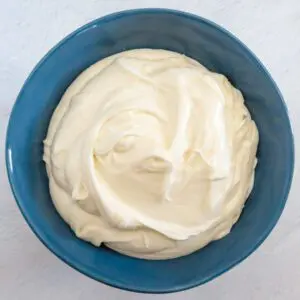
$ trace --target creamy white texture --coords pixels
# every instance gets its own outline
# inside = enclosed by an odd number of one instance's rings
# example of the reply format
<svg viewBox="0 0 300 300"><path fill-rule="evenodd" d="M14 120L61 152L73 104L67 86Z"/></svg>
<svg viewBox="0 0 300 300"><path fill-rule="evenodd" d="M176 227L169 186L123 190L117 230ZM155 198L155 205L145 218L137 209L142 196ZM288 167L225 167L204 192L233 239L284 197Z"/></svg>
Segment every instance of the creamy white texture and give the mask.
<svg viewBox="0 0 300 300"><path fill-rule="evenodd" d="M151 259L162 259L186 255L227 234L239 217L253 185L258 139L258 131L246 107L241 93L231 85L223 75L210 72L196 61L179 54L163 50L150 50L142 49L124 52L104 59L87 69L73 82L64 95L52 117L44 147L44 157L49 178L51 195L56 209L79 237L98 246L102 243L120 252L133 256Z"/></svg>

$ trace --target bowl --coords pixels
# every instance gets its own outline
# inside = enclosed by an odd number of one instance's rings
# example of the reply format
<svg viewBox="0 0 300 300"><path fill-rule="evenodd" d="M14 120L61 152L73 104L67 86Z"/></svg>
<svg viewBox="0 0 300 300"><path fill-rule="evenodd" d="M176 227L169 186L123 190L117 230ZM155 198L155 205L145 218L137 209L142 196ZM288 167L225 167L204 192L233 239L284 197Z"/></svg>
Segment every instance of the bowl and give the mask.
<svg viewBox="0 0 300 300"><path fill-rule="evenodd" d="M88 276L112 286L138 292L160 293L184 290L204 283L222 274L243 260L263 242L277 222L286 202L292 179L294 160L293 136L285 104L276 85L267 71L251 51L234 36L214 23L197 16L177 11L162 9L142 9L116 13L96 20L80 28L65 38L48 53L37 65L25 83L12 110L7 131L6 150L6 161L8 177L17 203L24 217L31 228L48 249L69 265ZM42 158L43 148L42 142L46 135L47 128L52 114L66 89L79 73L100 59L122 51L137 48L152 48L172 50L184 54L197 60L211 70L225 75L244 95L246 104L259 129L260 139L258 151L258 161L254 187L241 216L229 235L188 256L175 259L159 261L150 261L124 256L105 247L97 248L77 238L55 210L49 194L47 176Z"/></svg>

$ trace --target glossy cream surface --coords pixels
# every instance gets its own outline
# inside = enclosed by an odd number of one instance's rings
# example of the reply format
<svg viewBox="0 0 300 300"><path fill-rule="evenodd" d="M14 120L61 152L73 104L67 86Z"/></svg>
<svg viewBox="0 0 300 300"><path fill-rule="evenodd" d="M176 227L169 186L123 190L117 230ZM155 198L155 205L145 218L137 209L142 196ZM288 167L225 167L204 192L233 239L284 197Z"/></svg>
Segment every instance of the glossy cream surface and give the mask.
<svg viewBox="0 0 300 300"><path fill-rule="evenodd" d="M253 185L258 141L258 131L245 105L242 94L222 75L211 72L194 60L170 51L142 49L127 51L101 60L86 70L70 85L53 114L44 144L44 154L49 180L51 197L58 212L71 227L77 236L98 246L104 243L109 247L127 255L151 259L163 259L186 255L228 234L239 217Z"/></svg>

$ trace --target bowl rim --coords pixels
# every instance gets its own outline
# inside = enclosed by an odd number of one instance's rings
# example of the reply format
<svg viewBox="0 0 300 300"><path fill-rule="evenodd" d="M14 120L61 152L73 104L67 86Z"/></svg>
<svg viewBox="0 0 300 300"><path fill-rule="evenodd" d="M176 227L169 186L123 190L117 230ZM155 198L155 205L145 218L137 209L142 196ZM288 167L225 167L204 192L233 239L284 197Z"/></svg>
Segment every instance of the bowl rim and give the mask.
<svg viewBox="0 0 300 300"><path fill-rule="evenodd" d="M95 280L116 288L134 292L145 293L159 294L177 292L192 288L203 284L221 275L240 263L248 257L260 246L270 233L278 221L283 211L288 197L292 182L294 170L295 153L294 152L294 139L290 120L287 107L282 95L274 80L266 68L252 51L240 40L227 30L214 22L200 16L190 13L172 9L160 8L140 8L138 9L123 10L100 17L78 28L66 36L48 51L36 65L25 81L12 108L10 115L6 132L5 152L6 170L11 189L16 202L24 218L31 229L46 248L69 266L75 269L81 273ZM190 19L202 23L227 36L241 47L245 52L248 57L269 79L280 98L282 103L282 107L285 111L288 128L290 132L290 156L291 160L289 164L290 171L287 183L285 187L284 197L281 205L268 226L261 235L257 242L245 251L234 261L229 264L224 268L205 278L195 278L192 282L174 285L167 288L146 287L141 287L136 283L129 286L121 282L118 282L113 279L99 278L96 272L90 270L77 261L71 259L50 242L46 235L39 228L35 226L28 216L26 207L20 199L22 198L14 178L13 163L10 144L11 136L11 129L14 113L19 102L22 97L27 85L39 68L43 65L45 61L51 57L56 50L63 46L70 40L77 35L94 26L98 26L102 23L116 20L125 16L144 14L167 14L179 16L186 19Z"/></svg>

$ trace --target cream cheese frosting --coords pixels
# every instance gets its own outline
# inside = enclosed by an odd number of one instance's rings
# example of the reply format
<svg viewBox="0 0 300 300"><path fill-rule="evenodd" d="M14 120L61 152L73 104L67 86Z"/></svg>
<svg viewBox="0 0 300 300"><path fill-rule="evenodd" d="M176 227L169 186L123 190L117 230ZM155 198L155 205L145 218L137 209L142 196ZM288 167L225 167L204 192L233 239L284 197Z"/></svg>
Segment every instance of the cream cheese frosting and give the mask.
<svg viewBox="0 0 300 300"><path fill-rule="evenodd" d="M210 242L221 238L228 234L240 215L246 200L253 186L258 140L257 128L246 107L241 92L233 87L224 76L210 71L196 61L178 53L162 50L139 49L123 52L101 60L84 71L68 88L53 114L44 144L44 158L48 174L51 197L58 212L69 225L78 237L99 246L103 243L112 249L131 256L150 259L165 259L185 255L201 248Z"/></svg>

